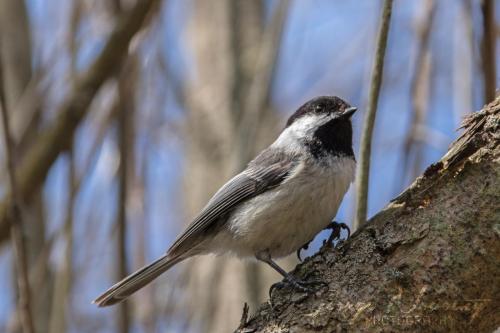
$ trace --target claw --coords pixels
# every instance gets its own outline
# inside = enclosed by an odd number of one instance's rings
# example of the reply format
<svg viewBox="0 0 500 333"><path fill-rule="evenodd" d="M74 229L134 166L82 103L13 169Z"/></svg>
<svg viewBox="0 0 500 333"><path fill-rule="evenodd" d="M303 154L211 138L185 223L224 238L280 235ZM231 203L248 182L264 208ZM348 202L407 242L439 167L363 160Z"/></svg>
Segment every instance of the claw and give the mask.
<svg viewBox="0 0 500 333"><path fill-rule="evenodd" d="M350 229L345 223L341 223L334 221L324 229L331 229L332 231L328 239L329 240L324 241L323 246L327 245L331 246L333 245L333 241L340 238L340 234L342 229L346 230L347 232L347 238L351 237L350 236Z"/></svg>
<svg viewBox="0 0 500 333"><path fill-rule="evenodd" d="M296 251L297 258L302 262L302 259L300 253L302 250L306 250L308 249L310 244L313 241L311 240L306 243L300 248Z"/></svg>
<svg viewBox="0 0 500 333"><path fill-rule="evenodd" d="M350 236L350 229L348 225L344 223L340 222L332 221L333 222L326 227L325 226L324 230L331 229L332 231L328 239L323 241L323 246L328 245L330 246L333 245L333 241L340 238L340 234L342 229L343 229L347 231L347 238L351 237ZM301 247L296 251L297 258L301 261L302 261L301 255L301 251L303 250L307 250L312 240L310 240Z"/></svg>

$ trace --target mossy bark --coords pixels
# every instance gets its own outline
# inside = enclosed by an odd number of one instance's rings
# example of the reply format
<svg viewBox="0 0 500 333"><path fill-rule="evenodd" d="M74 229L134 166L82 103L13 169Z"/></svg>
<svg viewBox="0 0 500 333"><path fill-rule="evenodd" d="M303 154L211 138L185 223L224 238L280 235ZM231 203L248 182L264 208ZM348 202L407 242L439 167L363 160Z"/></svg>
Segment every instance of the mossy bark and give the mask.
<svg viewBox="0 0 500 333"><path fill-rule="evenodd" d="M236 332L384 332L399 331L438 332L491 332L500 325L500 97L470 117L464 123L465 132L451 147L447 154L437 163L432 165L410 187L346 241L335 248L325 248L295 268L294 275L306 279L321 279L329 284L312 295L302 294L287 288L273 291L271 304L263 304L253 316L240 327Z"/></svg>

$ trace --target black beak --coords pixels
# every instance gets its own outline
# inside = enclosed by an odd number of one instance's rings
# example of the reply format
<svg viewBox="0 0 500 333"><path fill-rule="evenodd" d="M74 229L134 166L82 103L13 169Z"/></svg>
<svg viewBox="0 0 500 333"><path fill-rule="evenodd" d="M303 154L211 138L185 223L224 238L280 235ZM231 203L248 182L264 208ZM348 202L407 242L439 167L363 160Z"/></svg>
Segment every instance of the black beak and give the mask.
<svg viewBox="0 0 500 333"><path fill-rule="evenodd" d="M357 108L355 107L350 107L348 108L343 112L341 117L344 118L351 118L351 117L357 110Z"/></svg>

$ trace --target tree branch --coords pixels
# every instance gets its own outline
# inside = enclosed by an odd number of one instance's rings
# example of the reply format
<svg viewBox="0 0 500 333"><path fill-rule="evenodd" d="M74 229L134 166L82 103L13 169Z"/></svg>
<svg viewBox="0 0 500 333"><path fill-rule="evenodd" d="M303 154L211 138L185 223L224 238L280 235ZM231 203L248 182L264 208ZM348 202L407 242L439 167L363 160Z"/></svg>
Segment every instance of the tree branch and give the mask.
<svg viewBox="0 0 500 333"><path fill-rule="evenodd" d="M395 177L398 186L398 190L402 189L406 184L407 174L411 175L410 180L418 176L420 165L422 152L418 133L426 122L428 101L429 97L431 70L431 57L429 45L432 27L436 10L436 2L433 0L422 1L423 7L423 11L422 18L417 28L417 46L412 79L410 85L411 105L409 121L410 127L406 134L404 141L401 162L401 177ZM409 169L412 150L414 151L414 165L411 171Z"/></svg>
<svg viewBox="0 0 500 333"><path fill-rule="evenodd" d="M120 74L117 78L118 82L118 87L119 105L117 114L118 132L118 144L120 152L120 162L118 170L118 188L119 193L117 205L118 211L116 223L117 227L117 253L118 259L116 275L118 281L124 278L129 274L127 266L127 235L129 227L127 221L127 206L129 198L129 189L130 185L129 180L134 171L133 155L135 134L133 128L135 109L135 101L134 92L137 90L135 84L138 80L137 70L138 66L138 61L136 56L132 54L127 60ZM122 333L126 333L130 331L131 322L129 301L120 303L117 314L118 331Z"/></svg>
<svg viewBox="0 0 500 333"><path fill-rule="evenodd" d="M74 248L74 239L73 235L74 231L74 221L76 198L78 191L76 180L76 169L74 151L73 147L67 152L68 166L68 177L67 181L68 185L68 202L66 211L65 222L63 227L61 233L65 241L64 256L64 260L60 268L57 270L55 278L55 286L53 294L49 325L49 332L54 333L63 333L67 331L68 324L67 321L68 308L70 307L72 284L75 272L73 271L74 267L73 260Z"/></svg>
<svg viewBox="0 0 500 333"><path fill-rule="evenodd" d="M53 124L41 132L37 141L26 154L17 169L16 176L18 180L19 196L24 200L28 201L35 189L41 186L50 168L61 152L66 150L76 129L87 113L89 105L103 83L115 73L116 69L120 67L124 56L127 52L131 39L141 27L152 7L159 4L161 0L143 0L138 2L130 11L125 13L120 17L103 50L86 72L79 76L72 91L66 98L59 108L58 117ZM0 204L0 241L7 239L9 231L8 209L11 199L10 192Z"/></svg>
<svg viewBox="0 0 500 333"><path fill-rule="evenodd" d="M440 161L432 165L405 191L361 228L349 239L334 249L325 248L296 268L293 274L307 280L317 278L328 283L328 287L308 296L288 289L276 290L272 296L273 309L265 303L239 332L329 332L338 331L375 332L399 331L440 332L491 332L500 325L500 189L500 97L481 111L470 115L464 124L465 131Z"/></svg>
<svg viewBox="0 0 500 333"><path fill-rule="evenodd" d="M364 121L360 147L359 163L357 168L356 185L357 194L356 205L356 217L354 223L354 228L356 229L366 222L367 214L367 208L370 164L371 146L372 137L380 89L382 81L385 53L390 23L392 8L392 0L385 0L384 2L380 27L378 35L377 46L372 76L368 106Z"/></svg>
<svg viewBox="0 0 500 333"><path fill-rule="evenodd" d="M481 7L483 18L483 36L481 46L482 65L484 85L484 100L487 104L495 98L496 76L496 59L495 55L496 51L496 39L495 32L496 28L495 21L495 0L482 0Z"/></svg>
<svg viewBox="0 0 500 333"><path fill-rule="evenodd" d="M9 120L9 113L4 99L2 95L0 98L0 105L4 136L5 149L6 155L5 159L7 168L9 188L12 197L7 213L10 220L10 232L13 245L15 265L17 272L17 281L18 305L20 316L20 322L24 333L34 333L34 328L31 307L30 287L29 283L26 253L22 230L22 215L20 211L20 204L15 173L13 150L13 141L11 136Z"/></svg>
<svg viewBox="0 0 500 333"><path fill-rule="evenodd" d="M254 153L255 146L254 142L257 135L257 130L265 112L269 110L266 104L269 100L269 97L274 76L277 69L277 62L281 47L281 42L284 29L288 15L290 6L290 0L283 0L278 3L271 20L266 27L262 35L255 66L253 70L253 76L250 80L246 98L242 98L244 103L241 108L245 110L241 116L241 119L236 127L235 135L239 138L237 141L239 145L235 150L237 163L233 169L239 170L246 165Z"/></svg>

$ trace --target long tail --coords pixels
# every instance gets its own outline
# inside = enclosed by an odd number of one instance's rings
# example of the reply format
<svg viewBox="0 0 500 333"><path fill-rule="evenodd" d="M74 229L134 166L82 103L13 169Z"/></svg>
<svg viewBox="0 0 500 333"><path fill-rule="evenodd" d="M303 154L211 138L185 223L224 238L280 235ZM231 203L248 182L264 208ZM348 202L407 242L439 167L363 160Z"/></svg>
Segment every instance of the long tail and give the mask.
<svg viewBox="0 0 500 333"><path fill-rule="evenodd" d="M187 257L172 257L165 255L151 264L142 268L114 285L101 295L95 299L92 303L96 304L100 307L109 306L122 301L138 290L142 288L174 265L186 258Z"/></svg>

